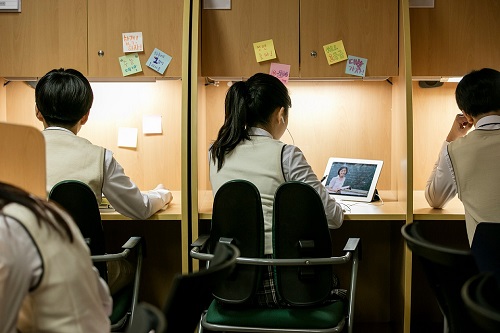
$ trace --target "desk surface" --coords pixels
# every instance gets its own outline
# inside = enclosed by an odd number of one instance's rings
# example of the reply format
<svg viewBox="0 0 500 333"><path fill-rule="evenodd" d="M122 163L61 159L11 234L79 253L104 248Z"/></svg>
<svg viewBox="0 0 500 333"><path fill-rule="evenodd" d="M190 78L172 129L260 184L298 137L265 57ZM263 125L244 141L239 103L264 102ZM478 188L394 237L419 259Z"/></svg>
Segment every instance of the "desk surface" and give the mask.
<svg viewBox="0 0 500 333"><path fill-rule="evenodd" d="M413 220L464 220L464 208L462 202L456 197L449 202L443 209L439 209L431 208L427 202L425 198L424 191L414 191Z"/></svg>
<svg viewBox="0 0 500 333"><path fill-rule="evenodd" d="M167 207L159 211L149 218L147 220L181 220L181 191L172 191L173 199L167 206ZM100 212L102 220L132 220L128 217L124 216L117 212L113 209L100 209Z"/></svg>
<svg viewBox="0 0 500 333"><path fill-rule="evenodd" d="M371 203L343 201L347 206L344 218L346 220L399 220L404 221L406 218L404 205L396 200L394 195L389 191L379 191L383 201L375 202ZM199 220L210 220L212 216L213 195L212 191L199 191Z"/></svg>

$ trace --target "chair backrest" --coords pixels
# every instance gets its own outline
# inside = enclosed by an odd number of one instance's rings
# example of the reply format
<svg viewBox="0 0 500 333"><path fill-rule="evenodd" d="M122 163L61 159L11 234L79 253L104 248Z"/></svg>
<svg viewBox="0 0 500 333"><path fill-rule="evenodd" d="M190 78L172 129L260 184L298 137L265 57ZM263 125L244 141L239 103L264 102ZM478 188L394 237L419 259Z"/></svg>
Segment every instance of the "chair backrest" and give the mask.
<svg viewBox="0 0 500 333"><path fill-rule="evenodd" d="M58 183L53 187L49 194L49 199L54 201L61 205L72 217L78 226L91 251L91 255L101 255L105 254L106 249L104 232L98 205L94 194L88 185L82 182L74 180L66 180ZM107 274L106 263L95 263L102 277L107 281Z"/></svg>
<svg viewBox="0 0 500 333"><path fill-rule="evenodd" d="M493 274L489 272L483 272L473 277L466 282L462 289L462 298L470 314L477 326L477 329L473 332L492 332L496 333L500 332L500 291L499 286Z"/></svg>
<svg viewBox="0 0 500 333"><path fill-rule="evenodd" d="M214 198L210 236L210 248L214 249L217 242L230 243L238 247L242 257L262 258L264 254L264 223L261 200L259 192L255 185L245 180L234 180L221 185ZM238 265L234 271L224 284L217 286L213 293L215 297L227 303L243 303L250 299L259 286L261 276L262 266Z"/></svg>
<svg viewBox="0 0 500 333"><path fill-rule="evenodd" d="M306 183L292 181L281 184L276 191L273 211L274 255L275 259L316 258L328 258L332 256L332 244L326 216L322 201L316 190ZM330 296L333 280L333 274L332 267L327 265L319 266L304 266L300 267L288 266L277 266L275 278L278 295L286 302L295 306L309 306L323 301Z"/></svg>
<svg viewBox="0 0 500 333"><path fill-rule="evenodd" d="M229 244L220 243L215 246L214 257L211 261L209 267L194 273L175 276L170 291L164 310L167 326L166 333L193 332L198 324L202 313L209 305L213 299L212 293L215 287L223 283L233 270L236 264L236 259L241 254L236 246Z"/></svg>
<svg viewBox="0 0 500 333"><path fill-rule="evenodd" d="M401 230L402 234L406 241L409 248L413 254L417 256L422 264L427 279L441 309L447 321L451 333L464 332L472 332L473 324L461 297L461 288L467 280L478 273L478 269L470 250L452 248L431 242L423 236L423 231L420 223L417 221L410 224L404 225Z"/></svg>
<svg viewBox="0 0 500 333"><path fill-rule="evenodd" d="M482 222L477 225L471 246L471 250L477 265L481 272L492 272L498 283L500 285L500 222Z"/></svg>

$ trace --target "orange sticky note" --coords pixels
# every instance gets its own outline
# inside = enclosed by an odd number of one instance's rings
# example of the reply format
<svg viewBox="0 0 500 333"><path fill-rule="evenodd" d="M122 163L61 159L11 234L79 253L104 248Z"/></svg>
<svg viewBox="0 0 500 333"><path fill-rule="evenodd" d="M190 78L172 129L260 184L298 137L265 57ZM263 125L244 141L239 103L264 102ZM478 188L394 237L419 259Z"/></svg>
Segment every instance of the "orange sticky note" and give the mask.
<svg viewBox="0 0 500 333"><path fill-rule="evenodd" d="M253 44L256 58L257 62L260 62L269 60L274 59L276 58L276 54L273 41L272 39L271 39L263 41L254 43Z"/></svg>
<svg viewBox="0 0 500 333"><path fill-rule="evenodd" d="M326 57L329 65L345 60L347 60L347 56L342 40L336 42L328 44L323 46Z"/></svg>

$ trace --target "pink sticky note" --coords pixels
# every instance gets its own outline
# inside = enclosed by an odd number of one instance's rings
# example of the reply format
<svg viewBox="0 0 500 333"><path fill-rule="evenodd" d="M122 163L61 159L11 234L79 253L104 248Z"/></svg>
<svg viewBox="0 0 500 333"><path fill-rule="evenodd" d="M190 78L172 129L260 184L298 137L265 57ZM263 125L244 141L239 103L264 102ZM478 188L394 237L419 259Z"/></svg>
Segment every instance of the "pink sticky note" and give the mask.
<svg viewBox="0 0 500 333"><path fill-rule="evenodd" d="M271 63L270 69L270 73L269 74L274 76L281 80L284 84L287 84L289 78L290 72L290 65L277 63Z"/></svg>

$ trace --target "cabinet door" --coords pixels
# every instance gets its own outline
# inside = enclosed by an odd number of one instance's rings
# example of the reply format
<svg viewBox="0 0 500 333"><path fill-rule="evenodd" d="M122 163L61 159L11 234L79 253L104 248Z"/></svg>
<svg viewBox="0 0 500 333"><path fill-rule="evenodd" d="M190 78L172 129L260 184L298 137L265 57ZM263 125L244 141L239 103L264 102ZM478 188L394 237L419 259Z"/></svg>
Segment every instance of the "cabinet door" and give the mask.
<svg viewBox="0 0 500 333"><path fill-rule="evenodd" d="M94 77L123 77L119 61L119 57L126 55L123 51L122 33L135 32L142 32L144 51L138 52L142 69L142 72L130 76L163 77L180 77L182 72L182 56L183 16L184 0L88 0L89 8L89 14L88 23L89 27L88 42L89 76ZM145 65L155 48L160 50L173 58L163 75Z"/></svg>
<svg viewBox="0 0 500 333"><path fill-rule="evenodd" d="M353 75L345 74L346 62L344 61L329 65L324 51L323 46L337 41L342 40L347 55L367 58L366 76L377 77L398 76L398 0L392 0L302 0L300 14L300 41L301 77L311 78L332 77L348 77Z"/></svg>
<svg viewBox="0 0 500 333"><path fill-rule="evenodd" d="M492 0L477 0L473 1L461 0L440 0L435 2L435 7L428 9L410 9L412 68L413 76L462 76L474 69L480 69L484 67L498 68L500 63L500 49L498 45L500 40L498 33L500 29L500 1Z"/></svg>
<svg viewBox="0 0 500 333"><path fill-rule="evenodd" d="M87 74L87 0L22 0L22 13L0 13L0 76L29 77L38 77L42 76L51 69L63 67L77 69L83 73Z"/></svg>
<svg viewBox="0 0 500 333"><path fill-rule="evenodd" d="M291 65L290 76L298 77L299 67L298 51L299 47L299 0L236 0L231 2L231 10L207 9L202 8L201 37L202 41L201 50L201 75L211 77L248 77L257 72L269 73L270 63L274 62ZM260 62L256 60L253 43L269 40L272 39L276 54L276 59Z"/></svg>

